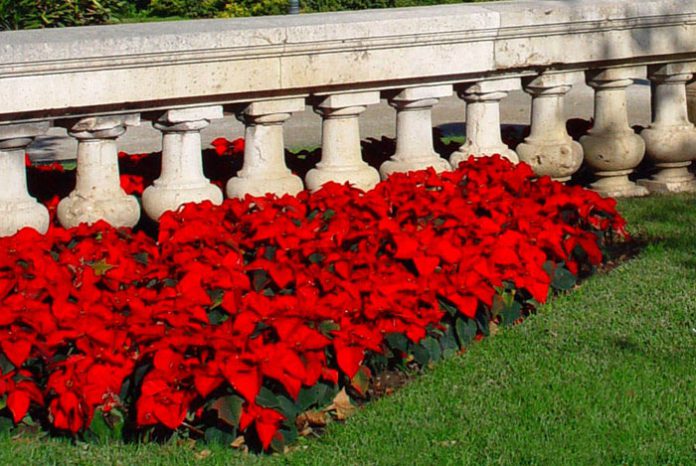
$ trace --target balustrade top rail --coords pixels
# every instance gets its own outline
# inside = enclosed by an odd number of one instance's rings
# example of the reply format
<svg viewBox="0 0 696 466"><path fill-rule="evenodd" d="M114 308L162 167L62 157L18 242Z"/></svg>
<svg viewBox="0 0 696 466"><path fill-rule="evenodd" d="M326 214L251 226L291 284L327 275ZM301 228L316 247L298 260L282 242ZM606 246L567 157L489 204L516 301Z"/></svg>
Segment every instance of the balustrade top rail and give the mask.
<svg viewBox="0 0 696 466"><path fill-rule="evenodd" d="M696 59L696 0L523 0L515 1L292 16L91 27L0 33L0 122L18 122L54 118L165 109L204 104L247 102L258 99L329 94L347 90L380 90L414 85L459 83L496 75L520 76L537 74L541 70L576 70L685 61Z"/></svg>

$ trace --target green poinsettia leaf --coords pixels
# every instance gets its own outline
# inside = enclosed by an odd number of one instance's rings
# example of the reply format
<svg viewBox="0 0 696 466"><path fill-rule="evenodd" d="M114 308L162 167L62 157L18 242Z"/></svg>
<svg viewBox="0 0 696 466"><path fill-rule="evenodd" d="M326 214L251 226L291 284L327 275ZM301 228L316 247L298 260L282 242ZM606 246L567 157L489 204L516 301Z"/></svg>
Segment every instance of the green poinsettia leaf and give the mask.
<svg viewBox="0 0 696 466"><path fill-rule="evenodd" d="M565 266L559 266L555 268L551 283L552 287L560 291L566 291L572 289L575 285L577 281L577 277L570 272Z"/></svg>
<svg viewBox="0 0 696 466"><path fill-rule="evenodd" d="M102 259L98 261L86 262L94 271L95 275L100 276L104 275L110 270L116 267L116 266L107 263L106 259Z"/></svg>
<svg viewBox="0 0 696 466"><path fill-rule="evenodd" d="M468 346L474 339L476 335L477 331L477 325L473 320L465 318L458 318L455 323L455 328L457 337L461 348Z"/></svg>
<svg viewBox="0 0 696 466"><path fill-rule="evenodd" d="M428 351L429 357L431 361L438 361L442 356L442 349L439 342L435 338L431 337L426 337L420 344Z"/></svg>
<svg viewBox="0 0 696 466"><path fill-rule="evenodd" d="M212 410L216 411L219 420L220 420L229 426L236 428L238 426L241 415L244 402L243 398L236 395L229 395L218 398L210 405Z"/></svg>
<svg viewBox="0 0 696 466"><path fill-rule="evenodd" d="M279 408L280 404L278 398L271 390L266 387L261 387L260 391L255 400L257 404L263 407L270 408Z"/></svg>

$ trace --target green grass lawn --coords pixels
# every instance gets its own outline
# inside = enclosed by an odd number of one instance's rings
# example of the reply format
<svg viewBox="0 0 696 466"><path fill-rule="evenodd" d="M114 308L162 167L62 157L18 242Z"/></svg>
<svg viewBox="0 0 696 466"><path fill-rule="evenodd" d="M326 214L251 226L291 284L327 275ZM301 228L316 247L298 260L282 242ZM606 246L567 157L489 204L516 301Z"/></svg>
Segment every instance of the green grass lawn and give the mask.
<svg viewBox="0 0 696 466"><path fill-rule="evenodd" d="M143 465L288 463L293 464L423 464L540 464L563 465L592 464L696 464L696 196L681 195L621 201L620 207L633 231L649 238L650 244L638 257L606 274L594 276L571 293L554 299L523 324L473 346L467 353L440 363L394 394L368 405L344 425L333 424L323 438L301 441L296 451L284 456L266 457L245 456L227 448L198 446L194 449L185 445L72 445L66 441L42 439L0 439L0 464L134 464Z"/></svg>

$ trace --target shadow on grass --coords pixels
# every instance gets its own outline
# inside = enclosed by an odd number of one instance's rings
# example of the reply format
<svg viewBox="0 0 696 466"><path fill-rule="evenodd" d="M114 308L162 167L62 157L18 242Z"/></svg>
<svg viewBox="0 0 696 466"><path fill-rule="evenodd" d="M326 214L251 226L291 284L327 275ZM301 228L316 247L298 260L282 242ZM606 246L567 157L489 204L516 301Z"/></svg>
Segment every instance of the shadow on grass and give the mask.
<svg viewBox="0 0 696 466"><path fill-rule="evenodd" d="M696 276L696 193L683 193L685 194L655 195L645 198L620 200L618 206L619 210L628 222L629 230L634 237L641 238L645 243L646 252L653 252L658 253L663 251L668 254L674 263L683 266L685 271L691 275ZM632 225L640 225L639 229Z"/></svg>

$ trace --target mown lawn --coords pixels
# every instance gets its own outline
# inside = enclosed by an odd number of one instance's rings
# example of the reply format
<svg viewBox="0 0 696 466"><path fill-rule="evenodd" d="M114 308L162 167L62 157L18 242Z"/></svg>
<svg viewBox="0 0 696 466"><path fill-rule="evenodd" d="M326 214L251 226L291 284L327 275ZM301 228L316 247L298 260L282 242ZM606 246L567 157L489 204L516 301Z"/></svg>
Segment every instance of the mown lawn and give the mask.
<svg viewBox="0 0 696 466"><path fill-rule="evenodd" d="M68 441L0 438L0 464L129 464L145 465L286 463L291 464L397 464L401 465L468 464L696 464L696 196L683 195L622 201L620 207L634 232L650 238L650 243L638 257L605 274L592 277L570 294L557 297L523 324L473 346L467 353L439 364L391 396L370 404L343 425L333 424L321 439L303 440L296 451L282 457L254 457L218 447L175 445L72 445Z"/></svg>

